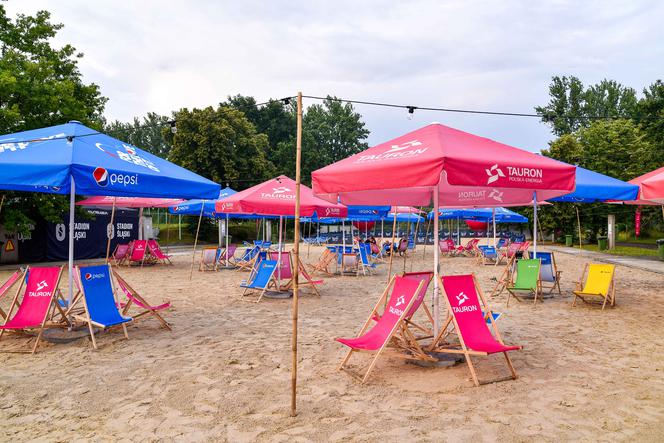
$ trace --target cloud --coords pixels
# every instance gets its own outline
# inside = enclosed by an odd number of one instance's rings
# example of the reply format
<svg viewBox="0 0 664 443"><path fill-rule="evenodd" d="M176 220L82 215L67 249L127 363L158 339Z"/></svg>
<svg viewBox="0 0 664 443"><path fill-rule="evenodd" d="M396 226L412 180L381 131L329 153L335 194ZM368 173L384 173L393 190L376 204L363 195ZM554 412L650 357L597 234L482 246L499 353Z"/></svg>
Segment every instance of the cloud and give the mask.
<svg viewBox="0 0 664 443"><path fill-rule="evenodd" d="M299 90L310 95L335 95L340 97L426 106L529 112L548 101L548 84L552 75L575 74L588 84L609 77L640 90L664 72L662 23L664 4L656 1L526 2L411 1L407 2L343 1L260 2L256 1L146 1L48 2L44 0L26 0L5 5L10 13L33 13L38 9L48 9L65 27L56 40L70 43L87 54L80 64L85 78L100 85L108 98L107 117L125 120L153 111L165 114L182 107L202 107L215 104L236 93L255 96L259 100L293 95ZM551 137L547 128L534 119L475 116L417 111L410 121L405 111L358 106L372 132L370 142L377 143L435 120L530 150L540 150Z"/></svg>

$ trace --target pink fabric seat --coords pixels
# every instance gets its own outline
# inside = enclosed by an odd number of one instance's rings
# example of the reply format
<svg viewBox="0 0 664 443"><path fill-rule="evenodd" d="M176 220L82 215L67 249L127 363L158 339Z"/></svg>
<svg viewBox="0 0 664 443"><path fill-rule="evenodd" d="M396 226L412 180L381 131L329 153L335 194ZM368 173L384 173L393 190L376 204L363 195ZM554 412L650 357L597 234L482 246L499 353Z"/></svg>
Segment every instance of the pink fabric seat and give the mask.
<svg viewBox="0 0 664 443"><path fill-rule="evenodd" d="M23 298L15 315L4 324L0 329L19 329L40 327L47 313L57 289L61 268L57 267L45 267L41 268L30 268Z"/></svg>
<svg viewBox="0 0 664 443"><path fill-rule="evenodd" d="M147 245L151 254L153 254L157 259L162 260L167 260L171 257L168 255L164 254L156 240L152 239L147 241Z"/></svg>
<svg viewBox="0 0 664 443"><path fill-rule="evenodd" d="M353 349L375 351L380 350L394 332L395 327L405 316L404 310L408 308L414 300L419 284L419 280L397 276L394 283L387 307L378 321L371 329L359 337L353 338L335 338L335 340Z"/></svg>
<svg viewBox="0 0 664 443"><path fill-rule="evenodd" d="M433 271L427 271L425 272L418 272L406 273L402 277L414 280L418 282L418 283L423 280L424 284L418 293L416 298L408 312L404 318L410 319L417 311L422 304L426 295L431 280L433 276Z"/></svg>
<svg viewBox="0 0 664 443"><path fill-rule="evenodd" d="M459 329L458 333L460 334L467 348L474 351L490 354L521 349L521 346L505 346L495 339L488 327L484 317L472 275L442 276L442 283L446 296Z"/></svg>

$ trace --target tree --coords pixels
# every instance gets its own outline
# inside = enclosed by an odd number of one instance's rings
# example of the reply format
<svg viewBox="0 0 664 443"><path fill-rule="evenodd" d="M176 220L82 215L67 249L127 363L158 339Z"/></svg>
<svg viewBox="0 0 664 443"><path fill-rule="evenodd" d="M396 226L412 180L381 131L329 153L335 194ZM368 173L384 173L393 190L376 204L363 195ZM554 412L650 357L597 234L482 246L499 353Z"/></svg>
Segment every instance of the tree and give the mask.
<svg viewBox="0 0 664 443"><path fill-rule="evenodd" d="M275 173L274 164L267 158L268 140L266 134L258 134L255 128L242 112L226 106L220 106L216 108L208 107L204 109L182 109L174 114L177 125L177 133L173 134L168 128L163 129L166 141L172 146L169 156L169 160L223 185L228 183L239 189L248 187L273 177Z"/></svg>
<svg viewBox="0 0 664 443"><path fill-rule="evenodd" d="M149 111L146 116L141 119L135 117L132 122L124 123L116 120L104 126L103 131L114 137L131 144L156 155L163 158L168 158L171 146L166 140L164 136L163 129L170 126L169 124L170 118Z"/></svg>
<svg viewBox="0 0 664 443"><path fill-rule="evenodd" d="M664 164L664 82L658 80L643 90L644 97L638 102L637 109L637 117L642 130L654 147L652 160L650 159L654 169Z"/></svg>
<svg viewBox="0 0 664 443"><path fill-rule="evenodd" d="M637 99L635 90L624 86L612 80L605 79L600 82L585 89L582 82L576 76L554 76L549 87L550 102L545 106L534 107L536 111L543 116L542 121L550 125L555 135L559 136L572 133L584 127L588 126L599 117L606 118L633 117L637 110Z"/></svg>
<svg viewBox="0 0 664 443"><path fill-rule="evenodd" d="M51 40L64 25L50 23L50 14L46 11L39 11L33 16L19 15L13 20L7 16L4 6L0 6L0 133L4 134L65 123L70 120L77 120L94 128L101 128L101 116L107 99L101 95L97 85L84 83L77 63L83 55L70 45L65 45L58 49L51 46ZM6 200L0 215L0 220L8 230L23 230L39 216L57 222L68 205L67 199L60 196L11 192L5 194Z"/></svg>
<svg viewBox="0 0 664 443"><path fill-rule="evenodd" d="M302 166L302 176L305 181L310 182L311 172L315 170L359 152L367 148L366 138L370 135L362 119L360 114L356 112L351 103L343 103L332 97L328 96L322 104L314 104L308 107L303 117ZM290 139L279 144L275 163L287 167L287 174L293 176L295 167L295 135L293 132Z"/></svg>

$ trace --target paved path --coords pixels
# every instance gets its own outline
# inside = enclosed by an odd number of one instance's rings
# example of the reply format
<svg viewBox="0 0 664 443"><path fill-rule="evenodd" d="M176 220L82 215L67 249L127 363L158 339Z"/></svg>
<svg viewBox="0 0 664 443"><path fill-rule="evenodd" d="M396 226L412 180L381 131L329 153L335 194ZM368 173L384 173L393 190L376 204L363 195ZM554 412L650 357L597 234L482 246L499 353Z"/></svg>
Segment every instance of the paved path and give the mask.
<svg viewBox="0 0 664 443"><path fill-rule="evenodd" d="M545 246L546 249L557 252L566 254L586 256L593 260L621 265L642 270L648 271L664 275L664 262L654 257L634 257L620 256L597 252L592 251L580 250L576 248L557 246Z"/></svg>

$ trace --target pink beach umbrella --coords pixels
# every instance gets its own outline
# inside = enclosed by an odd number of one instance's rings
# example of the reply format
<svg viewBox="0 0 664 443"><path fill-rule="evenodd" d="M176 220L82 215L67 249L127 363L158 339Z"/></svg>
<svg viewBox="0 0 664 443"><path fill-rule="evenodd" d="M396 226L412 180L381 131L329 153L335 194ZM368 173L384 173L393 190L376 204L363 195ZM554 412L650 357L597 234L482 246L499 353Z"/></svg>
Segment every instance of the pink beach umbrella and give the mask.
<svg viewBox="0 0 664 443"><path fill-rule="evenodd" d="M445 207L526 205L569 193L575 189L575 167L526 151L440 124L434 123L371 148L313 172L312 179L314 194L329 201L353 205L371 204ZM438 287L439 259L438 248L434 246L434 292L433 299L436 331L439 324ZM434 217L434 244L438 245L438 218Z"/></svg>

